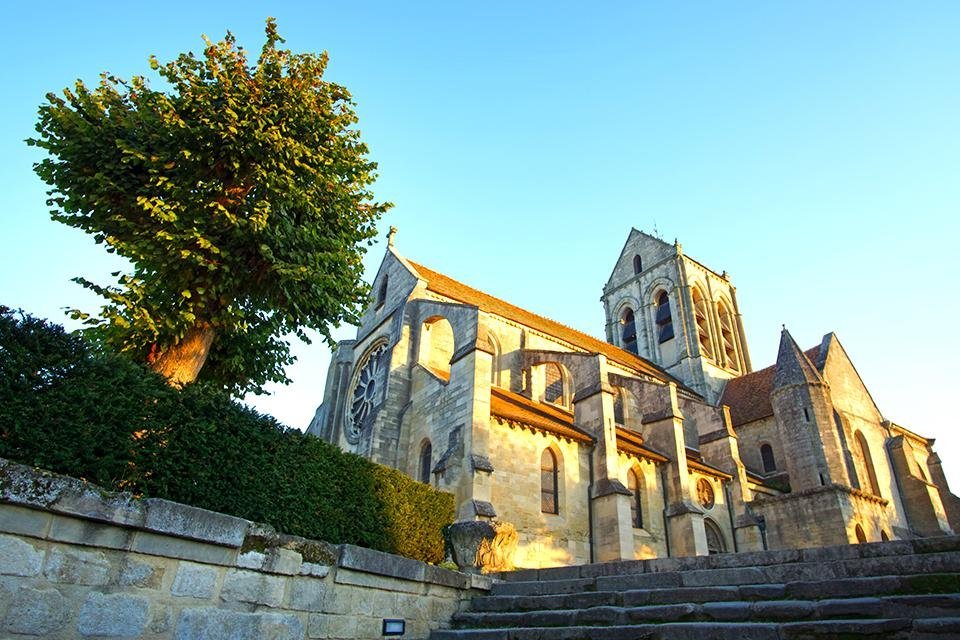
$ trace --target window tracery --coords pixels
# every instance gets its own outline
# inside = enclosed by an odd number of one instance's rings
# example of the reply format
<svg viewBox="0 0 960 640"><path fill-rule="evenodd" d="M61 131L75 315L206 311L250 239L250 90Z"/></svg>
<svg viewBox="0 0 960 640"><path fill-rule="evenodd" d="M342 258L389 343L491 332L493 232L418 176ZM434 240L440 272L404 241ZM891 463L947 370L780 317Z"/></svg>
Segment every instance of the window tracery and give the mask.
<svg viewBox="0 0 960 640"><path fill-rule="evenodd" d="M349 410L345 412L346 434L348 441L355 443L359 440L362 432L371 425L382 400L386 381L386 373L387 347L386 343L381 343L369 352L362 364L358 366L356 375L350 395L350 403Z"/></svg>

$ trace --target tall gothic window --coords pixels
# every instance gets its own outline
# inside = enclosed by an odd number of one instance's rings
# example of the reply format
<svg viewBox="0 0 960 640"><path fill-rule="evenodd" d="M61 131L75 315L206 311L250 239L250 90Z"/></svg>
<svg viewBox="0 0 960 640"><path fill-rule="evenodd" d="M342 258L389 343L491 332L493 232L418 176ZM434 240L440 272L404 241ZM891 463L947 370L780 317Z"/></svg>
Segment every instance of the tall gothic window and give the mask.
<svg viewBox="0 0 960 640"><path fill-rule="evenodd" d="M643 528L643 514L642 499L643 483L640 475L635 469L631 469L628 474L628 488L631 494L631 519L634 528Z"/></svg>
<svg viewBox="0 0 960 640"><path fill-rule="evenodd" d="M638 354L637 339L637 335L635 317L633 310L628 307L626 307L621 315L621 340L622 348L635 354Z"/></svg>
<svg viewBox="0 0 960 640"><path fill-rule="evenodd" d="M863 544L867 542L867 539L864 531L860 524L856 524L855 529L855 533L857 540L858 544Z"/></svg>
<svg viewBox="0 0 960 640"><path fill-rule="evenodd" d="M548 448L543 451L541 459L541 511L544 513L555 514L559 514L558 503L558 466L556 457L552 450Z"/></svg>
<svg viewBox="0 0 960 640"><path fill-rule="evenodd" d="M549 403L565 405L563 373L559 365L555 363L546 363L544 367L545 383L543 400Z"/></svg>
<svg viewBox="0 0 960 640"><path fill-rule="evenodd" d="M618 388L614 396L614 403L613 407L614 413L614 422L618 425L625 425L624 398L623 388Z"/></svg>
<svg viewBox="0 0 960 640"><path fill-rule="evenodd" d="M384 305L386 300L388 285L388 276L384 275L381 281L380 286L378 291L377 302L377 306L378 308Z"/></svg>
<svg viewBox="0 0 960 640"><path fill-rule="evenodd" d="M862 488L869 490L874 495L880 495L878 483L868 444L861 431L857 431L855 437L866 472L868 486ZM861 482L862 486L865 483Z"/></svg>
<svg viewBox="0 0 960 640"><path fill-rule="evenodd" d="M640 274L642 271L642 261L641 256L635 255L633 259L633 268L635 274Z"/></svg>
<svg viewBox="0 0 960 640"><path fill-rule="evenodd" d="M708 309L706 301L699 289L694 288L692 293L693 299L698 339L702 356L710 359L714 359L711 335L709 326Z"/></svg>
<svg viewBox="0 0 960 640"><path fill-rule="evenodd" d="M494 386L500 386L500 348L498 342L492 335L487 335L487 342L491 355L491 384Z"/></svg>
<svg viewBox="0 0 960 640"><path fill-rule="evenodd" d="M760 446L760 451L764 472L769 473L777 470L777 468L773 450L771 445L765 443Z"/></svg>
<svg viewBox="0 0 960 640"><path fill-rule="evenodd" d="M428 439L421 447L419 475L419 480L426 484L430 484L430 479L432 464L432 445Z"/></svg>
<svg viewBox="0 0 960 640"><path fill-rule="evenodd" d="M661 291L656 298L656 307L655 318L658 331L658 339L660 343L666 342L674 337L674 333L669 299L668 295L665 291Z"/></svg>
<svg viewBox="0 0 960 640"><path fill-rule="evenodd" d="M725 364L730 370L739 371L739 359L737 355L736 342L734 328L734 318L728 307L722 302L718 304L718 313L720 321L721 339L721 347Z"/></svg>
<svg viewBox="0 0 960 640"><path fill-rule="evenodd" d="M704 523L707 541L708 553L711 555L726 552L726 546L723 534L719 526L711 518L704 518Z"/></svg>

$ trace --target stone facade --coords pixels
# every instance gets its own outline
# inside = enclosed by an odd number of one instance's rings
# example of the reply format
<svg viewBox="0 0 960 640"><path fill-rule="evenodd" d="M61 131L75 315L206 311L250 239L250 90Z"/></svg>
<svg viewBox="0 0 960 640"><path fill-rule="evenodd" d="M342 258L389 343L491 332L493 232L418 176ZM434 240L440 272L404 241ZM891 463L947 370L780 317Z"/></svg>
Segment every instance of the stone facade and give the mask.
<svg viewBox="0 0 960 640"><path fill-rule="evenodd" d="M728 273L719 274L685 254L681 247L632 229L603 288L607 341L601 341L484 293L405 258L390 244L373 282L373 298L354 339L342 342L335 351L323 399L308 432L456 494L459 520L498 518L515 524L519 535L517 566L544 567L602 561L801 547L946 534L960 526L960 500L950 493L931 441L884 419L834 333L804 353L784 329L776 364L753 372L734 285Z"/></svg>
<svg viewBox="0 0 960 640"><path fill-rule="evenodd" d="M237 518L162 500L134 500L127 494L113 494L77 480L46 474L0 459L0 637L34 637L56 639L111 638L241 640L327 638L347 639L380 637L384 618L406 620L406 637L426 639L432 630L446 626L465 598L489 589L491 578L446 570L404 558L348 545L337 546L275 533L272 529Z"/></svg>

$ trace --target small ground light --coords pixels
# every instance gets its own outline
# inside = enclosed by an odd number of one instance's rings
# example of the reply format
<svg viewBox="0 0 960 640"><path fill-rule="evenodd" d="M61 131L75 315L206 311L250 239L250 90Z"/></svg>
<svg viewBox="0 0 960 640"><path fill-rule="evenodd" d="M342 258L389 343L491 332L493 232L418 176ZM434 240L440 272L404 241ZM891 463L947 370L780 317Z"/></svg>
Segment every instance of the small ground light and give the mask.
<svg viewBox="0 0 960 640"><path fill-rule="evenodd" d="M405 619L383 619L382 634L384 636L403 636L405 633Z"/></svg>

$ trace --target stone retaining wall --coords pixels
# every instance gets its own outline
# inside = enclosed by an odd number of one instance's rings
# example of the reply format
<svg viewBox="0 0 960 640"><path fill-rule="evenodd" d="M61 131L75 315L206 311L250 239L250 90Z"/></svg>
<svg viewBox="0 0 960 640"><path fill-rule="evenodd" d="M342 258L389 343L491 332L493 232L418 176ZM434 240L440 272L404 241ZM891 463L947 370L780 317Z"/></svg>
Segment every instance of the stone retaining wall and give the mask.
<svg viewBox="0 0 960 640"><path fill-rule="evenodd" d="M383 618L406 619L406 638L427 638L430 629L446 627L463 600L490 588L491 578L450 571L408 559L349 545L335 545L277 534L273 529L238 518L159 499L136 500L129 494L108 492L79 480L41 472L0 459L0 637L190 639L228 639L380 638Z"/></svg>

